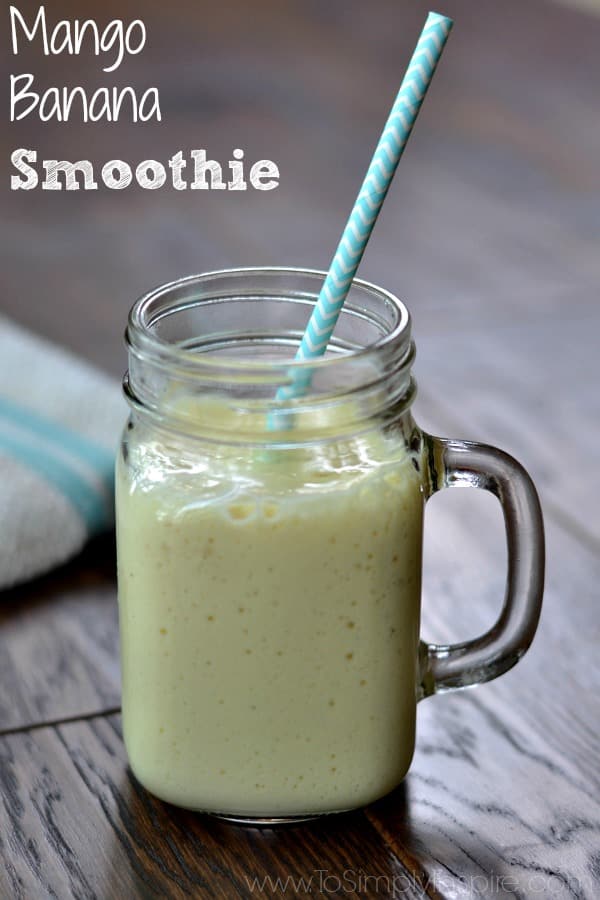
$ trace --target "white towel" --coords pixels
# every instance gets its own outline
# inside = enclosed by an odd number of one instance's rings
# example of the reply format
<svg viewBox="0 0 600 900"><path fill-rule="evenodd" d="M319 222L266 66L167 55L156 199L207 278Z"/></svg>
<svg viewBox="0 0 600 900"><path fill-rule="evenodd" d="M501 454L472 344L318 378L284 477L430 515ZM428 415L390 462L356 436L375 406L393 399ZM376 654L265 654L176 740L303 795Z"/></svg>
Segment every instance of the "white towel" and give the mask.
<svg viewBox="0 0 600 900"><path fill-rule="evenodd" d="M112 527L114 519L113 498L114 460L121 430L127 414L119 383L69 353L0 317L0 588L6 588L43 573L64 562L79 552L89 537Z"/></svg>

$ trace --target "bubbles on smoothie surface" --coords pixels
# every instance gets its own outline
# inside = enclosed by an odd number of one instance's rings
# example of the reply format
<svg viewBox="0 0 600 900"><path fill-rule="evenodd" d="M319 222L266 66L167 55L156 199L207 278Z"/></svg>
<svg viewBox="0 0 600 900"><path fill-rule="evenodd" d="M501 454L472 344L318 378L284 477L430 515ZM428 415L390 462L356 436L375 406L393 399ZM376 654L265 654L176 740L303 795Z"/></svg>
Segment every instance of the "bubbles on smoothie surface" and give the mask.
<svg viewBox="0 0 600 900"><path fill-rule="evenodd" d="M245 501L247 502L239 502L229 505L227 508L230 518L235 521L245 520L251 518L256 513L257 507L255 503Z"/></svg>

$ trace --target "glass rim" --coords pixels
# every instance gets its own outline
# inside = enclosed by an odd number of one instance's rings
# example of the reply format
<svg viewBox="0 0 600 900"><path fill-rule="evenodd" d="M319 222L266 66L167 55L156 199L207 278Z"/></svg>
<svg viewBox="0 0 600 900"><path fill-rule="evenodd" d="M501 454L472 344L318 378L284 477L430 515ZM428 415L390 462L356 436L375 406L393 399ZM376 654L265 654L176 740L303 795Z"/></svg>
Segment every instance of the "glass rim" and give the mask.
<svg viewBox="0 0 600 900"><path fill-rule="evenodd" d="M271 360L246 358L240 359L196 352L166 340L150 330L156 319L147 314L152 303L188 286L208 284L221 278L250 278L254 276L304 276L322 283L328 274L323 270L300 267L253 266L228 268L190 275L157 286L139 297L130 309L125 337L129 347L135 351L159 357L163 363L193 370L210 368L216 371L228 371L267 373L279 369L298 371L309 369L313 372L333 369L350 361L401 349L409 352L411 344L411 317L407 306L390 291L364 279L354 279L349 290L357 289L379 298L394 311L396 320L392 328L367 346L324 357L301 360ZM200 297L186 302L183 306L200 306L204 303L210 304L228 297L211 297L209 292L206 297ZM312 298L302 294L302 300L316 300L318 289ZM350 303L342 309L352 312L356 308ZM285 291L281 290L281 299L286 299ZM244 299L242 292L237 299Z"/></svg>

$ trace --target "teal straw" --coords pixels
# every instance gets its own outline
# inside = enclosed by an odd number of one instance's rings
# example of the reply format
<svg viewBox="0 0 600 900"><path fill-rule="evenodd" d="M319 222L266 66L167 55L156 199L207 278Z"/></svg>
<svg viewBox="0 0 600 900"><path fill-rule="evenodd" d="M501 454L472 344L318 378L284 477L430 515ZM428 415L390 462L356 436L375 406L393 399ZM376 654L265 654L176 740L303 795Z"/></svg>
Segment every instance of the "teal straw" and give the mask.
<svg viewBox="0 0 600 900"><path fill-rule="evenodd" d="M443 50L453 24L452 19L430 11L357 198L295 357L296 361L320 357L325 351L383 203ZM283 401L303 394L310 384L312 372L309 366L291 371L291 383L277 389L276 400Z"/></svg>

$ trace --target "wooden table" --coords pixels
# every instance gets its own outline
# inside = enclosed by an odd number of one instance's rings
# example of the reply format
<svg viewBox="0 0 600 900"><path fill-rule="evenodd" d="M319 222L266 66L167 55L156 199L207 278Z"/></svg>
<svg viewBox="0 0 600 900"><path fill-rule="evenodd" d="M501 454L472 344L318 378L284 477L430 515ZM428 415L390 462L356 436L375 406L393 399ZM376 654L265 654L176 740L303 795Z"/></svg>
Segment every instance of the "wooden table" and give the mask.
<svg viewBox="0 0 600 900"><path fill-rule="evenodd" d="M478 690L426 700L419 706L417 751L410 775L394 794L364 811L279 830L248 830L163 805L141 790L128 771L120 730L116 595L112 537L96 541L80 559L60 571L5 595L0 610L1 898L249 897L254 896L595 898L600 895L599 721L600 446L599 336L600 18L540 0L446 0L444 9L457 25L360 272L407 298L418 346L416 417L438 433L498 443L526 463L540 489L547 523L548 574L544 613L533 648L515 670ZM145 288L181 274L229 265L284 264L326 266L424 16L419 4L394 1L329 0L146 4L86 4L86 15L145 17L149 47L109 79L92 59L4 56L1 75L29 69L48 84L158 84L165 118L161 125L41 125L31 118L2 130L2 309L16 319L63 343L118 377L126 366L121 334L129 305ZM423 634L437 641L469 638L493 622L501 602L505 564L500 514L492 499L471 491L436 497L427 512ZM281 168L281 186L271 193L145 191L57 193L8 190L8 155L19 146L38 148L40 158L166 160L179 149L201 148L227 162L234 147L244 147L247 159L273 158ZM51 17L82 15L80 3L52 3Z"/></svg>

